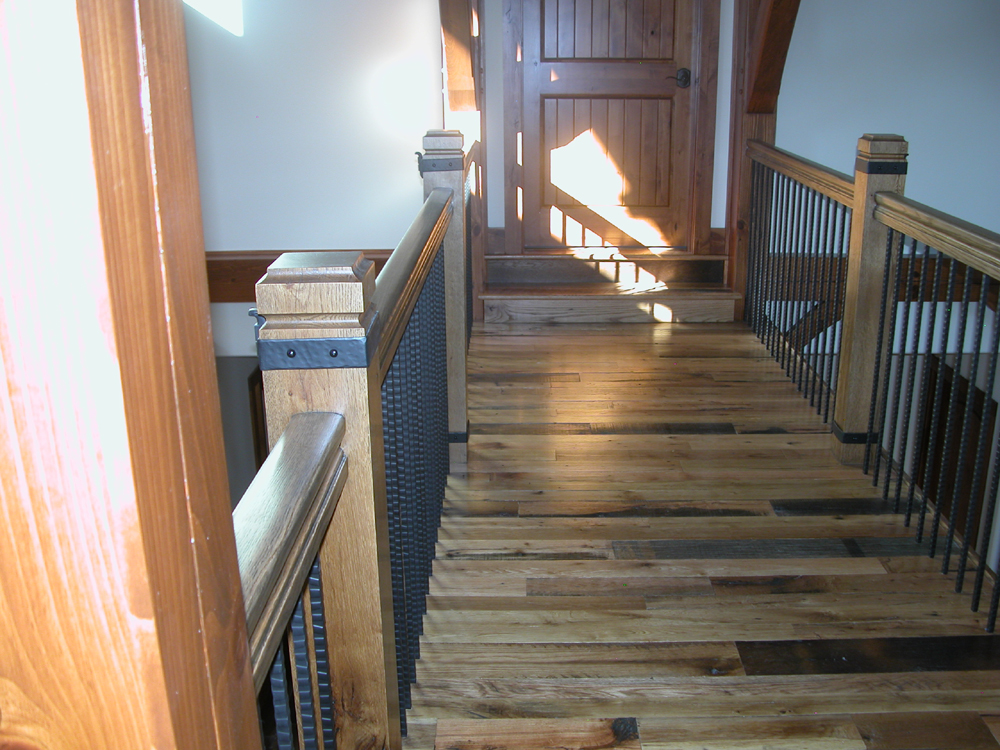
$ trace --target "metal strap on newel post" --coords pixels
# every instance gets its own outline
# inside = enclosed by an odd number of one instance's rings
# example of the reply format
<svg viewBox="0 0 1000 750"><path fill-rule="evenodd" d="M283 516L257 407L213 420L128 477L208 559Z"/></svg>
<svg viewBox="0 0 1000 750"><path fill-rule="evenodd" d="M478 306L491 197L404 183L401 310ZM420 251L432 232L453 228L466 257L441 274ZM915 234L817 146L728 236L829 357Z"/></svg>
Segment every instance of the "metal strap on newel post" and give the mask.
<svg viewBox="0 0 1000 750"><path fill-rule="evenodd" d="M257 352L261 370L352 368L368 367L371 363L380 338L381 324L379 316L375 315L364 337L337 337L318 339L260 339L259 331L266 318L255 309L251 309L248 314L255 319L255 335Z"/></svg>

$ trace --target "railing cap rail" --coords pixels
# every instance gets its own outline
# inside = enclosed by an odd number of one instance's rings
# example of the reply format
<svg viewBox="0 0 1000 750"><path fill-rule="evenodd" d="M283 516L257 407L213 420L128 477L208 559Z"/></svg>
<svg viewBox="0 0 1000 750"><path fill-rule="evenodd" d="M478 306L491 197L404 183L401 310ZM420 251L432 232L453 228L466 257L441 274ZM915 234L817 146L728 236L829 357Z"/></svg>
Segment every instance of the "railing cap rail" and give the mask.
<svg viewBox="0 0 1000 750"><path fill-rule="evenodd" d="M887 226L952 257L967 265L996 279L1000 279L1000 234L958 218L903 196L891 193L875 193L875 218Z"/></svg>
<svg viewBox="0 0 1000 750"><path fill-rule="evenodd" d="M770 168L848 207L854 206L854 182L853 177L758 140L750 138L747 142L746 154L749 158Z"/></svg>
<svg viewBox="0 0 1000 750"><path fill-rule="evenodd" d="M382 325L380 338L373 362L377 363L380 379L388 369L433 261L446 233L453 211L453 191L448 188L435 188L431 192L404 236L377 277L372 302Z"/></svg>
<svg viewBox="0 0 1000 750"><path fill-rule="evenodd" d="M234 511L233 518L241 582L243 589L255 684L260 689L284 626L299 596L339 498L346 476L346 458L340 448L345 432L344 418L336 413L310 412L294 415Z"/></svg>

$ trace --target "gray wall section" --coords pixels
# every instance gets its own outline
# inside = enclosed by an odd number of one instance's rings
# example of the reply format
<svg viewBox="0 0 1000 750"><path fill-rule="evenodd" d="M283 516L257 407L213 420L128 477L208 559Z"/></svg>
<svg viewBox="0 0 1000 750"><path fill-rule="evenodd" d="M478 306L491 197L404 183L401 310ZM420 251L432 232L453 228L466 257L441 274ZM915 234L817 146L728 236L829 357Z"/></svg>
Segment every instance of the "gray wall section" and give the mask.
<svg viewBox="0 0 1000 750"><path fill-rule="evenodd" d="M247 379L257 365L257 357L217 357L216 361L231 500L234 508L255 475L256 471L249 406L249 393Z"/></svg>
<svg viewBox="0 0 1000 750"><path fill-rule="evenodd" d="M852 174L857 140L863 133L895 133L906 137L910 145L910 165L905 192L909 197L994 231L1000 231L1000 143L997 136L1000 119L1000 1L985 0L802 0L788 55L778 106L777 146L839 170Z"/></svg>

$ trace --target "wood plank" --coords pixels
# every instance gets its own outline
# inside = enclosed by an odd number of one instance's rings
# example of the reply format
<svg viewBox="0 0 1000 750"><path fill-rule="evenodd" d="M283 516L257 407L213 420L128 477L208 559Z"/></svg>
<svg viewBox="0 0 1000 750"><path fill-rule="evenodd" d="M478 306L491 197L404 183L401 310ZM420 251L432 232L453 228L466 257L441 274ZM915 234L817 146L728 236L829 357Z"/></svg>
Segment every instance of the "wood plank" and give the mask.
<svg viewBox="0 0 1000 750"><path fill-rule="evenodd" d="M462 678L475 674L479 677L547 679L564 678L601 678L744 675L735 645L726 642L688 643L650 643L615 644L530 643L522 644L450 644L424 643L418 679Z"/></svg>
<svg viewBox="0 0 1000 750"><path fill-rule="evenodd" d="M710 719L642 719L640 724L644 750L799 750L806 748L821 750L866 750L867 746L850 716L841 715L813 717L767 717L733 718L717 717Z"/></svg>
<svg viewBox="0 0 1000 750"><path fill-rule="evenodd" d="M840 674L925 671L976 671L1000 669L1000 639L985 634L974 636L949 636L914 638L850 639L815 641L769 642L738 642L737 647L747 674L757 675L800 674Z"/></svg>
<svg viewBox="0 0 1000 750"><path fill-rule="evenodd" d="M439 718L469 718L474 716L537 717L582 717L605 716L609 713L627 713L639 719L688 716L719 717L743 715L762 716L832 714L877 714L881 712L936 712L944 705L955 711L986 712L994 709L1000 696L1000 673L988 672L971 675L944 672L916 674L780 677L688 677L649 679L509 680L502 679L428 680L414 687L414 716L424 716L431 712Z"/></svg>
<svg viewBox="0 0 1000 750"><path fill-rule="evenodd" d="M961 748L971 750L993 750L1000 746L991 734L989 729L979 716L972 712L944 712L906 713L854 716L854 720L869 750L935 750L939 748Z"/></svg>
<svg viewBox="0 0 1000 750"><path fill-rule="evenodd" d="M487 722L476 720L439 720L435 750L451 750L458 748L465 750L588 750L592 748L607 748L611 750L641 750L635 719L619 718L614 719L562 720L519 720L493 719Z"/></svg>

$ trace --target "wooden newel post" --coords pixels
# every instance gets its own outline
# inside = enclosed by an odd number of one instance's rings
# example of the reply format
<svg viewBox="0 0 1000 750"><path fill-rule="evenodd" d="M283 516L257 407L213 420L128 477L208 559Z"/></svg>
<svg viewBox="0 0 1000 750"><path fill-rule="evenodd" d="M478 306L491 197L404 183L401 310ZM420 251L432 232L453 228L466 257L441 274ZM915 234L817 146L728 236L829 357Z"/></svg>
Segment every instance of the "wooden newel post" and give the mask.
<svg viewBox="0 0 1000 750"><path fill-rule="evenodd" d="M368 335L376 317L370 300L375 286L375 266L358 252L336 253L292 253L279 256L256 286L258 313L266 319L260 328L258 349L263 375L269 444L274 445L293 414L306 411L338 412L345 417L346 433L342 447L349 461L347 482L320 552L338 747L399 748L401 744L399 704L396 676L380 381L376 368L368 365Z"/></svg>
<svg viewBox="0 0 1000 750"><path fill-rule="evenodd" d="M867 134L859 139L855 173L855 187L850 239L836 404L833 423L833 448L841 463L861 465L868 430L873 379L878 352L878 331L883 283L885 276L887 229L874 218L875 194L881 192L903 193L907 163L908 143L899 135Z"/></svg>
<svg viewBox="0 0 1000 750"><path fill-rule="evenodd" d="M467 290L466 209L464 137L459 131L431 130L423 138L424 153L419 162L424 184L425 199L435 187L451 188L454 196L454 212L442 246L445 265L445 298L447 337L448 401L449 407L448 422L451 464L465 463L467 459L468 427L466 364L468 333Z"/></svg>

